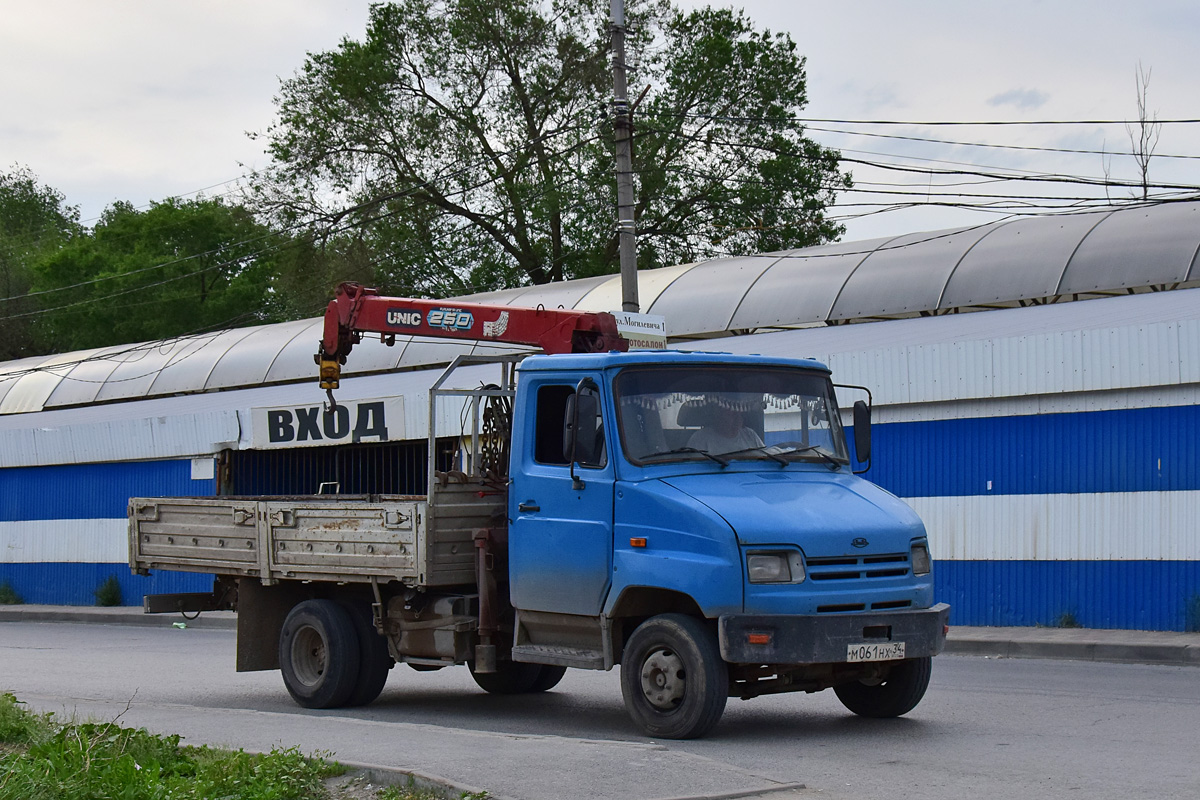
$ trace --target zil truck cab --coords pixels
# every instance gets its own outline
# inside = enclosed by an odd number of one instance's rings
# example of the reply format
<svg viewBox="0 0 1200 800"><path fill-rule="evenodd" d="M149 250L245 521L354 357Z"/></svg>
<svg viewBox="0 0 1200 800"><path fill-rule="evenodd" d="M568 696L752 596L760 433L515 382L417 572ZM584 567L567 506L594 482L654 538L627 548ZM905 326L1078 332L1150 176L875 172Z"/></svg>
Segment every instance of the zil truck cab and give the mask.
<svg viewBox="0 0 1200 800"><path fill-rule="evenodd" d="M929 682L930 660L943 647L950 608L933 602L933 576L925 529L913 510L893 495L854 474L828 368L814 361L682 352L530 356L520 365L508 500L508 580L516 630L512 658L568 666L620 666L626 708L648 734L670 738L700 735L719 719L727 698L831 688L852 712L869 716L898 716L917 706ZM869 458L869 409L857 405L854 433L860 460Z"/></svg>

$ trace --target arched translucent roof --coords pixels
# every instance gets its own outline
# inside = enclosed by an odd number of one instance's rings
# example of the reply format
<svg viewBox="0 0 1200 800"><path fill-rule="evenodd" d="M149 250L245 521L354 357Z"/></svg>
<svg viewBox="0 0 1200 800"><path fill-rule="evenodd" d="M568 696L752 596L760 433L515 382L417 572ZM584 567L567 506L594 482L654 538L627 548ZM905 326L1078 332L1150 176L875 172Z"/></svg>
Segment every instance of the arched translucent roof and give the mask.
<svg viewBox="0 0 1200 800"><path fill-rule="evenodd" d="M1018 219L995 224L685 264L639 273L639 299L644 312L665 316L671 338L710 337L739 332L928 315L1200 285L1200 201L1129 207L1105 211ZM233 330L142 345L127 345L0 363L0 414L315 379L314 355L321 332L320 319ZM486 293L459 299L521 307L559 307L601 311L621 308L621 280L615 275ZM371 339L359 344L346 367L347 375L449 363L455 355L497 345L398 337L393 348Z"/></svg>

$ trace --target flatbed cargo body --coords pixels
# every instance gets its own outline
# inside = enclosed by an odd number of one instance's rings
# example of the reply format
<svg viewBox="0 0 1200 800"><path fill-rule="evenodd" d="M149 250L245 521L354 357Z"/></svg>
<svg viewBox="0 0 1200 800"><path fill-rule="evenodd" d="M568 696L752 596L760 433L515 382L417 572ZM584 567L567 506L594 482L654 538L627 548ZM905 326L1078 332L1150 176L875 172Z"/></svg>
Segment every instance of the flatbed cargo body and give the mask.
<svg viewBox="0 0 1200 800"><path fill-rule="evenodd" d="M436 489L432 505L425 495L175 498L132 498L129 503L130 567L137 572L166 569L258 578L265 586L286 580L362 583L394 581L413 586L444 586L468 584L475 580L473 531L490 526L503 510L506 499L501 491L481 492L478 487L449 483Z"/></svg>

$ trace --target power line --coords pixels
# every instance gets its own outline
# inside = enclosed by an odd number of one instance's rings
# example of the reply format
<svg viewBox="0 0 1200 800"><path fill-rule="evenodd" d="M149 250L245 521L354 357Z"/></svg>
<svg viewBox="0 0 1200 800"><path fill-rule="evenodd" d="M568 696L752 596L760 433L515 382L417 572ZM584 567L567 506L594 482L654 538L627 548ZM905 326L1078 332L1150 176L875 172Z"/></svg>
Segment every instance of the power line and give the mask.
<svg viewBox="0 0 1200 800"><path fill-rule="evenodd" d="M332 213L325 213L311 221L295 223L279 232L270 232L257 237L201 254L147 267L134 271L99 278L70 286L38 293L43 294L92 284L159 269L294 230L309 227L323 220L329 224L328 235L364 226L399 213L398 209L371 219L362 221L350 221L341 228L336 227L357 212L382 205L392 200L410 197L432 185L428 180L418 185L384 195ZM288 246L295 246L299 243L294 240L274 245L238 259L219 263L153 283L53 307L0 317L0 321L31 317L60 311L110 299L192 277ZM538 141L578 129L572 128L556 131L525 143L520 147L496 154L496 158L508 156L534 146ZM445 198L473 191L505 178L501 175L493 175L472 185L446 193ZM442 181L451 180L481 166L494 163L491 157L441 176ZM561 151L554 153L554 157L566 155L595 141L599 137L594 135L586 138ZM34 295L30 294L4 299L11 300Z"/></svg>
<svg viewBox="0 0 1200 800"><path fill-rule="evenodd" d="M672 112L667 111L663 115L703 119L713 119L734 122L751 122L785 124L820 124L902 126L916 127L933 126L961 127L976 126L1074 126L1121 125L1136 124L1138 120L1115 120L1111 119L1089 120L976 120L972 121L924 120L839 119L796 116L735 116ZM1200 118L1183 118L1179 119L1154 119L1154 124L1171 125L1200 124Z"/></svg>
<svg viewBox="0 0 1200 800"><path fill-rule="evenodd" d="M806 130L844 135L941 144L957 146L1024 151L1090 155L1115 156L1132 155L1117 151L1063 148L1039 146L1015 145L975 142L968 142L906 135L859 131L849 131L818 127L810 127ZM1200 155L1167 154L1154 152L1153 159L1177 159L1200 160Z"/></svg>

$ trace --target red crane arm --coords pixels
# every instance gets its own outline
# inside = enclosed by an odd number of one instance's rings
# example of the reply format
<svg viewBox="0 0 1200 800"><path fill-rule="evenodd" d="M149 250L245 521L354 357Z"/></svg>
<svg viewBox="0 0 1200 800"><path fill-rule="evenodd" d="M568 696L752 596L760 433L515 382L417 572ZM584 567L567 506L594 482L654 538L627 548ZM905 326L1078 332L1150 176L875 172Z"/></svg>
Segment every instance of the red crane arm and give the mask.
<svg viewBox="0 0 1200 800"><path fill-rule="evenodd" d="M348 282L340 285L325 314L323 338L316 359L320 367L321 389L338 388L341 367L353 346L365 332L379 333L385 336L404 335L501 342L537 346L549 354L593 352L626 351L627 343L618 334L613 314L559 309L530 308L380 296L376 290Z"/></svg>

